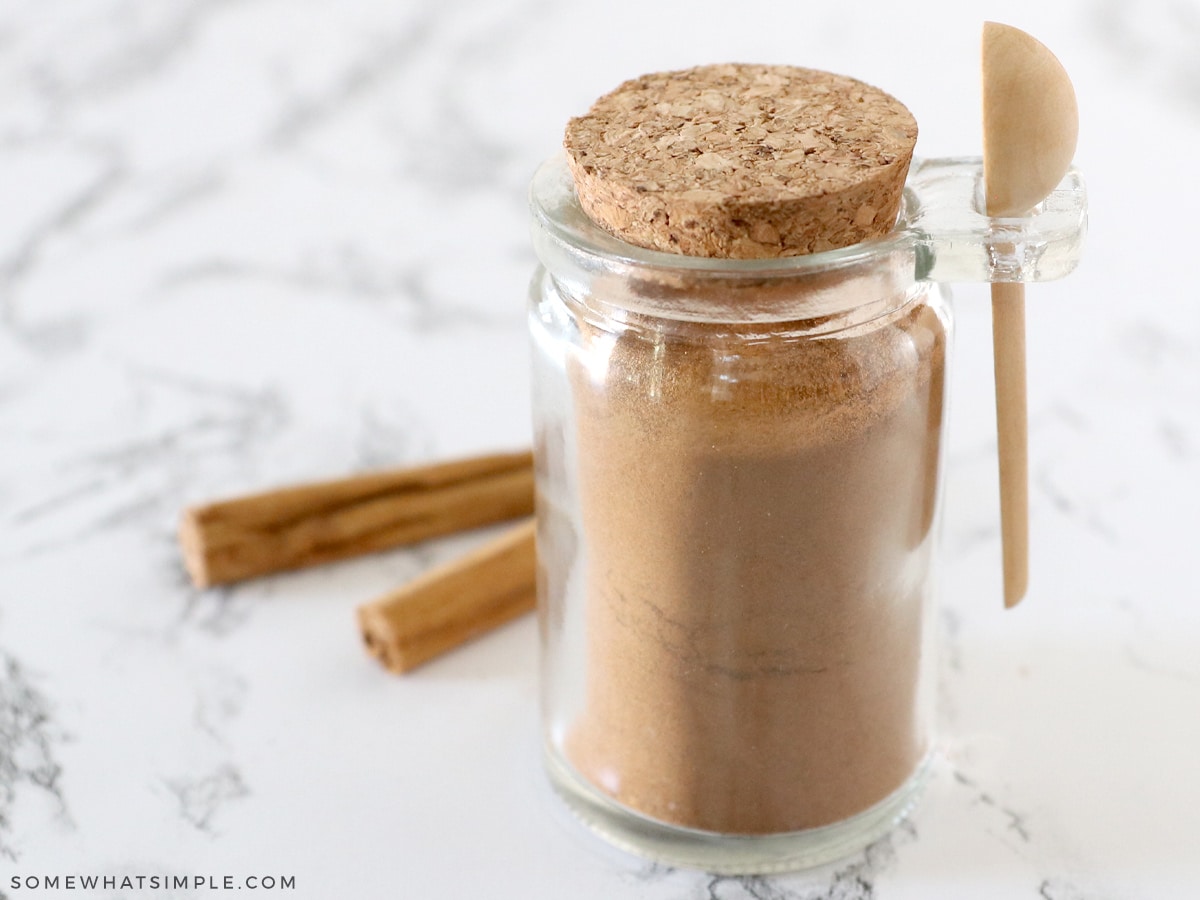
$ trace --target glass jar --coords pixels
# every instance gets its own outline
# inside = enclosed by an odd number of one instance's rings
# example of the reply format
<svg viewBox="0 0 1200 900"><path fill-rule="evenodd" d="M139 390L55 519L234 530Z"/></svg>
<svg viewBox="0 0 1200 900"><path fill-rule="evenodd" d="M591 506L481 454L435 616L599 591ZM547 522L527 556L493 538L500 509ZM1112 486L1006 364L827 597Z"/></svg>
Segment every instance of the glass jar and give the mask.
<svg viewBox="0 0 1200 900"><path fill-rule="evenodd" d="M531 307L544 744L550 780L575 813L613 843L659 860L722 872L766 872L818 864L856 851L894 825L911 807L929 762L933 708L932 595L950 316L941 273L987 280L1041 280L1066 273L1077 260L1083 225L1083 186L1074 172L1034 219L988 220L977 211L979 164L955 159L914 164L900 221L889 237L828 252L770 260L710 259L646 251L607 234L582 213L563 158L541 167L531 189L534 241L541 264L533 280Z"/></svg>

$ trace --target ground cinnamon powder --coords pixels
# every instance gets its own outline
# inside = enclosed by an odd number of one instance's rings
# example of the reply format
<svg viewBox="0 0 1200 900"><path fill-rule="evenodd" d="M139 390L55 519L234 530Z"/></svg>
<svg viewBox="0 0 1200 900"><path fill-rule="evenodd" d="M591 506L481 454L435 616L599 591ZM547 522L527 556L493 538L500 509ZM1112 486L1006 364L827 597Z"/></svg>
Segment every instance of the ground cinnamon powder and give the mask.
<svg viewBox="0 0 1200 900"><path fill-rule="evenodd" d="M677 321L629 312L618 321L579 315L580 351L569 366L576 411L581 525L586 549L586 684L582 710L566 736L565 755L583 779L622 804L660 821L722 833L763 834L823 826L865 810L902 786L927 750L920 699L926 584L937 483L946 333L940 314L922 299L906 300L902 289L887 312L849 323L812 321L757 326ZM567 147L582 205L599 224L635 244L708 256L784 256L858 241L890 230L916 132L908 111L890 97L851 79L783 67L722 66L649 77L627 83L567 128ZM704 292L684 276L663 289Z"/></svg>
<svg viewBox="0 0 1200 900"><path fill-rule="evenodd" d="M759 307L769 294L792 309L807 290L861 309L838 318L760 325L680 320L627 310L614 317L577 310L578 352L568 363L576 414L582 537L586 551L586 673L582 710L566 734L564 753L581 777L616 801L657 820L720 833L765 834L822 826L869 809L911 777L926 749L922 684L926 594L936 493L946 334L940 312L909 291L911 276L891 276L840 288L838 273L822 281L739 283ZM850 78L785 66L724 65L656 74L628 81L567 127L565 146L580 205L596 223L631 244L700 257L784 257L845 246L890 232L918 131L910 113L890 95ZM646 283L612 287L624 296L672 293L684 301L734 308L749 296L712 296L728 288L680 270L649 275Z"/></svg>
<svg viewBox="0 0 1200 900"><path fill-rule="evenodd" d="M946 330L933 308L917 303L855 332L814 338L721 339L712 326L624 332L610 349L607 381L602 389L584 372L575 372L582 518L588 553L586 701L567 743L567 756L586 780L625 805L661 821L724 833L771 833L825 825L862 811L896 790L913 772L927 748L918 699L930 530L935 505ZM731 357L735 360L739 380L723 378Z"/></svg>

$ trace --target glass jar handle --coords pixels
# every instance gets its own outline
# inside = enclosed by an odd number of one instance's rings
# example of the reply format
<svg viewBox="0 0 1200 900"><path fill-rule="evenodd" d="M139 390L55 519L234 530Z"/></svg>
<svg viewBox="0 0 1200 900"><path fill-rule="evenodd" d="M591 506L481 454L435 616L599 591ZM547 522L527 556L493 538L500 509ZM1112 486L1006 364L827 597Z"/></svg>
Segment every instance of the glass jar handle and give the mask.
<svg viewBox="0 0 1200 900"><path fill-rule="evenodd" d="M982 160L978 158L914 159L906 187L905 204L899 227L911 236L916 250L916 274L919 280L965 283L1056 281L1072 271L1081 258L1087 223L1086 185L1081 173L1073 167L1047 199L1024 217L992 218L985 214Z"/></svg>

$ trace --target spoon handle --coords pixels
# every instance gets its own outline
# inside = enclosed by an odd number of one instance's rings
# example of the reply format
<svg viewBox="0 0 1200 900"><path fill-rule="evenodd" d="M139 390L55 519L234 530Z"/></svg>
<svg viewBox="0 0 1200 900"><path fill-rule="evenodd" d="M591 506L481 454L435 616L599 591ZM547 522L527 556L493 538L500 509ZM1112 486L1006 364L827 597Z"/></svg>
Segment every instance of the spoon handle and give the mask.
<svg viewBox="0 0 1200 900"><path fill-rule="evenodd" d="M997 423L1004 588L1006 609L1017 605L1026 593L1028 582L1029 523L1028 518L1028 456L1025 335L1025 289L1023 283L996 283L991 286Z"/></svg>

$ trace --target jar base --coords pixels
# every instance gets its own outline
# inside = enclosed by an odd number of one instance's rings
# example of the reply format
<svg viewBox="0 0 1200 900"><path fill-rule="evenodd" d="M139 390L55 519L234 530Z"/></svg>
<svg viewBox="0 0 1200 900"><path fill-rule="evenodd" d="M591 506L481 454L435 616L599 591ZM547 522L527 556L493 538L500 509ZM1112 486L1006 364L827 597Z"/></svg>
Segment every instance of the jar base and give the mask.
<svg viewBox="0 0 1200 900"><path fill-rule="evenodd" d="M621 805L583 779L552 746L545 747L545 765L552 785L574 815L596 834L618 848L663 864L694 868L722 875L756 875L804 870L843 859L858 852L891 830L912 812L927 779L933 754L927 754L911 775L897 790L875 805L843 821L820 827L770 835L742 835L717 833L673 825L651 819Z"/></svg>

